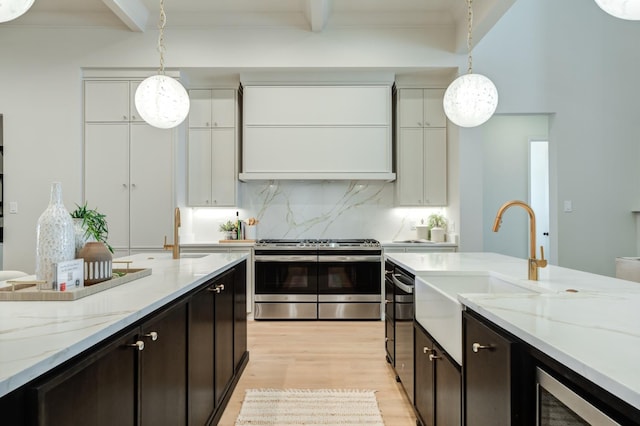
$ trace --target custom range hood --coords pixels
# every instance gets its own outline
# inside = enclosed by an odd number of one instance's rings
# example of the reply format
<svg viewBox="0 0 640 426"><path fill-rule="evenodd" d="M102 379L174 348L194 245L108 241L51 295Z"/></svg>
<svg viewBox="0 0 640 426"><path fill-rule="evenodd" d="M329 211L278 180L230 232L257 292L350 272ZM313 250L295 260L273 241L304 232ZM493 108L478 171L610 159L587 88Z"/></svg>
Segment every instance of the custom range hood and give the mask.
<svg viewBox="0 0 640 426"><path fill-rule="evenodd" d="M392 88L393 76L385 75L356 84L334 75L328 79L324 76L314 78L313 83L272 81L245 78L243 82L242 171L238 178L243 181L264 180L371 180L394 181L396 176L392 169Z"/></svg>

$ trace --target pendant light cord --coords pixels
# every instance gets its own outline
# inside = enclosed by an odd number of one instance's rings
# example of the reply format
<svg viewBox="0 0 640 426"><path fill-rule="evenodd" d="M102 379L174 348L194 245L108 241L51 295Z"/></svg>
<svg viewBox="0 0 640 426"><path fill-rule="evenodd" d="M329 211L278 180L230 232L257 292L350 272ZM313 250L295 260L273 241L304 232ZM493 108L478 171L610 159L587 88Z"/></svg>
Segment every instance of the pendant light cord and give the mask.
<svg viewBox="0 0 640 426"><path fill-rule="evenodd" d="M159 74L164 76L164 54L165 50L164 41L164 28L166 24L166 16L164 8L164 0L160 0L160 14L158 26L159 31L158 44L157 49L160 55L160 63Z"/></svg>
<svg viewBox="0 0 640 426"><path fill-rule="evenodd" d="M467 39L468 61L468 74L472 74L472 56L471 52L472 46L472 31L473 19L472 0L467 0L468 10L468 28Z"/></svg>

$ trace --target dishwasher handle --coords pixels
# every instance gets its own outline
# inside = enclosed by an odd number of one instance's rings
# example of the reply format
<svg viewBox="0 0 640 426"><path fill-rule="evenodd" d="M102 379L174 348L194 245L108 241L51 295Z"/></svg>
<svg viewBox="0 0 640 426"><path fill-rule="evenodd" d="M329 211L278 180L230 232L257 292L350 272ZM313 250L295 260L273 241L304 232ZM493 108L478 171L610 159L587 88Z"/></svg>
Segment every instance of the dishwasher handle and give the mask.
<svg viewBox="0 0 640 426"><path fill-rule="evenodd" d="M396 287L397 287L403 291L410 294L413 294L414 288L414 286L406 283L402 282L398 277L403 275L396 274L392 274L392 279Z"/></svg>

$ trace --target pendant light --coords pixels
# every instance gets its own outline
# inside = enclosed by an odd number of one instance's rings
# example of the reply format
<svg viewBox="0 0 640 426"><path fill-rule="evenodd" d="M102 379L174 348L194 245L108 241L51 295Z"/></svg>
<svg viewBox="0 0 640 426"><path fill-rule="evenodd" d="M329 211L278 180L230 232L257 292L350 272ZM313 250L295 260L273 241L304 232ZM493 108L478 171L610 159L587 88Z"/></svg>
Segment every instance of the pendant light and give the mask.
<svg viewBox="0 0 640 426"><path fill-rule="evenodd" d="M468 29L467 38L468 60L468 73L460 76L450 84L445 93L443 103L445 114L455 124L462 127L474 127L482 124L488 120L496 110L498 101L498 92L492 81L483 75L472 73L472 60L471 49L473 16L472 7L472 0L467 0L468 10Z"/></svg>
<svg viewBox="0 0 640 426"><path fill-rule="evenodd" d="M0 3L0 23L10 21L19 17L25 13L30 9L34 2L34 0L2 0Z"/></svg>
<svg viewBox="0 0 640 426"><path fill-rule="evenodd" d="M164 1L160 0L160 13L159 28L158 49L160 56L160 68L158 73L142 81L135 92L135 105L141 117L149 124L157 128L166 129L175 127L184 121L189 111L190 103L186 90L177 80L164 74L164 29L166 22L166 15L164 9Z"/></svg>
<svg viewBox="0 0 640 426"><path fill-rule="evenodd" d="M640 0L594 0L600 8L609 14L615 17L627 20L640 20Z"/></svg>

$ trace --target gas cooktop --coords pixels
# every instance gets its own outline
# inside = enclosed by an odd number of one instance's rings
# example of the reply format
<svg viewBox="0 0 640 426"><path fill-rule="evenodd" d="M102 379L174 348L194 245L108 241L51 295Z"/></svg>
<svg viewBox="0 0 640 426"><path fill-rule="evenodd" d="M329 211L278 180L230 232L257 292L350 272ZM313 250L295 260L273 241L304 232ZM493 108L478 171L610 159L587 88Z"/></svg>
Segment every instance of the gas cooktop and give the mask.
<svg viewBox="0 0 640 426"><path fill-rule="evenodd" d="M380 245L379 241L372 239L261 239L255 243L255 248L309 248L313 249L336 248L348 249L349 248L380 248Z"/></svg>

